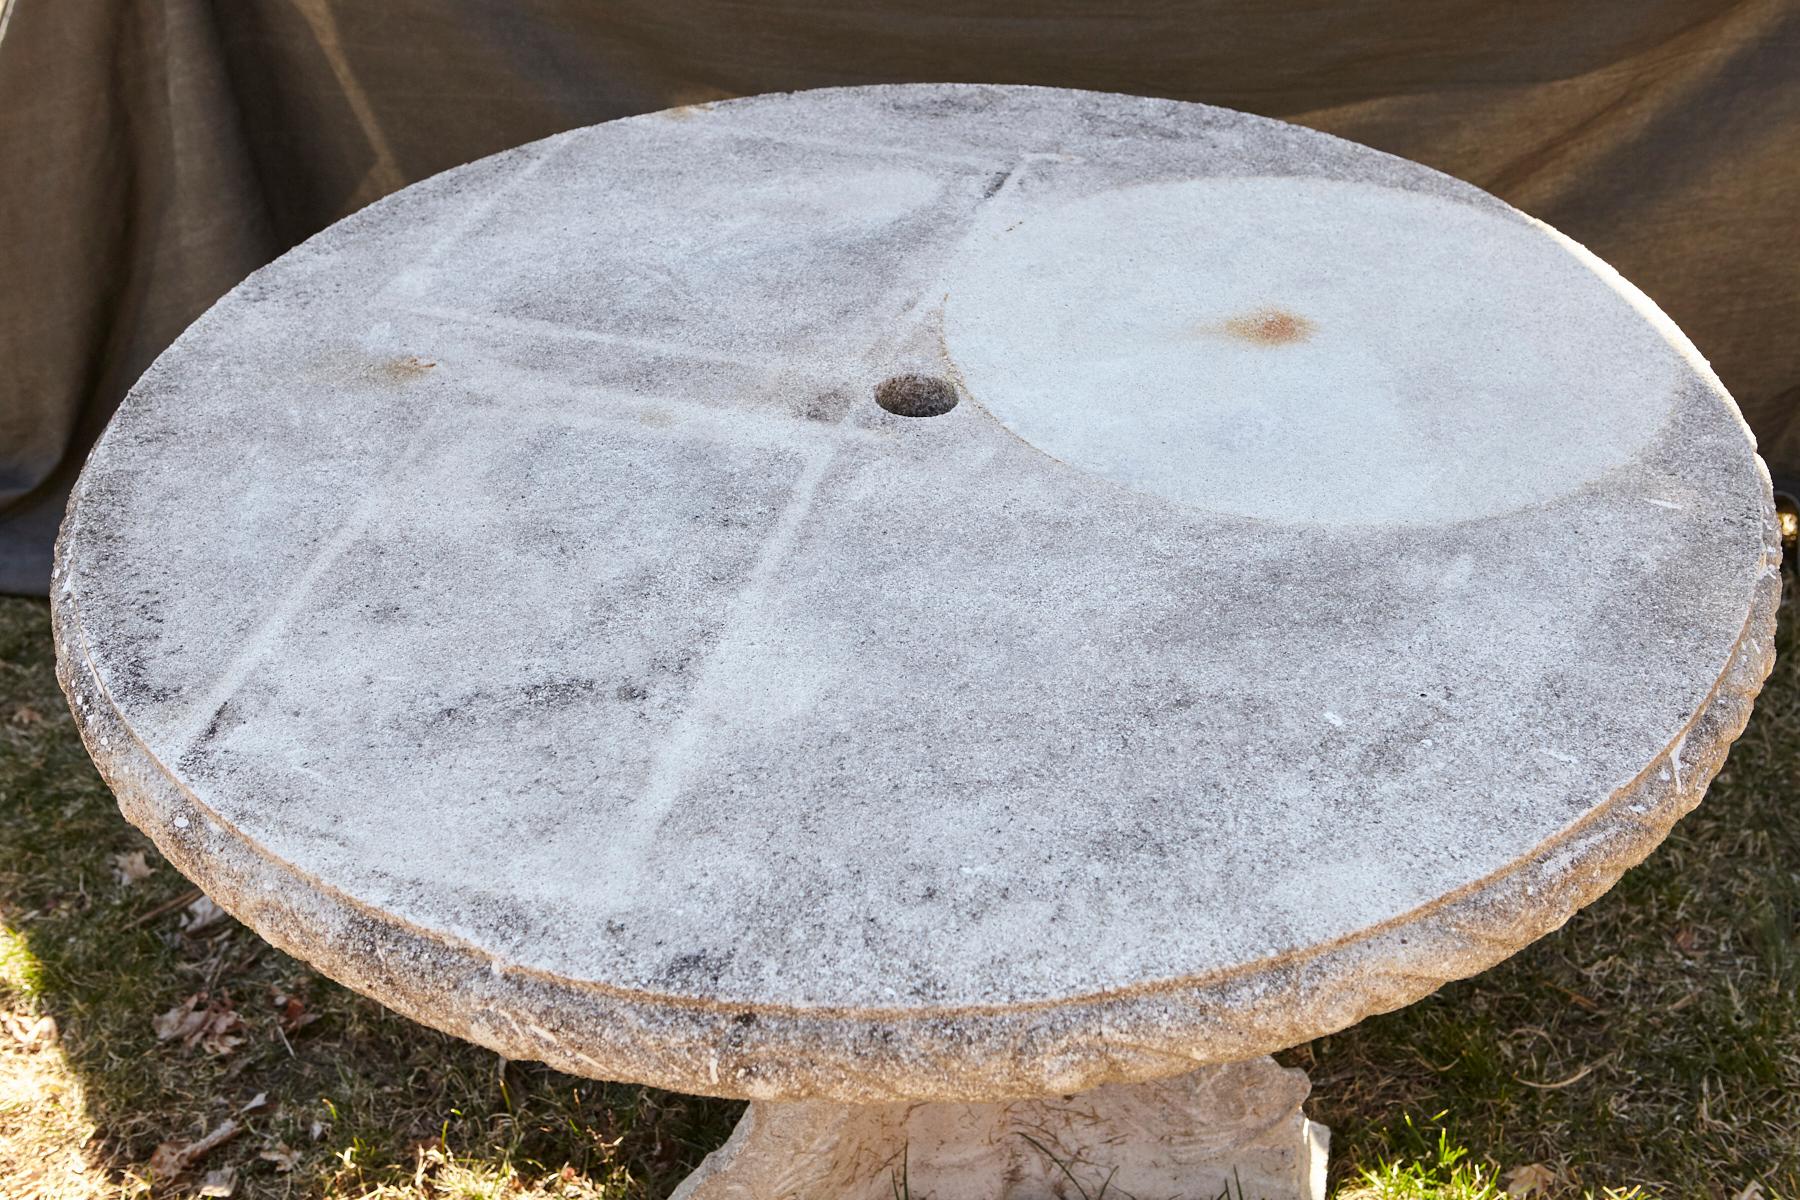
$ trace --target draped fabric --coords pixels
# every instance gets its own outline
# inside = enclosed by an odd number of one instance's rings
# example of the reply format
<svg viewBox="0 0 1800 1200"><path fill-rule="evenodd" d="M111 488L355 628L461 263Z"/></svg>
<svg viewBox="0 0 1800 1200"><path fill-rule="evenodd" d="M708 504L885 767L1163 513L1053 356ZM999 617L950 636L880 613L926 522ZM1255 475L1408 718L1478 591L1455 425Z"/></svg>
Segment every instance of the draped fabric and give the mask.
<svg viewBox="0 0 1800 1200"><path fill-rule="evenodd" d="M1205 101L1306 124L1432 165L1487 189L1582 241L1640 286L1684 328L1736 396L1778 477L1800 469L1800 0L1436 0L830 0L9 0L0 29L0 591L44 591L52 536L83 456L134 379L208 305L260 264L358 207L443 169L560 130L679 104L774 90L901 81L983 81L1093 88Z"/></svg>

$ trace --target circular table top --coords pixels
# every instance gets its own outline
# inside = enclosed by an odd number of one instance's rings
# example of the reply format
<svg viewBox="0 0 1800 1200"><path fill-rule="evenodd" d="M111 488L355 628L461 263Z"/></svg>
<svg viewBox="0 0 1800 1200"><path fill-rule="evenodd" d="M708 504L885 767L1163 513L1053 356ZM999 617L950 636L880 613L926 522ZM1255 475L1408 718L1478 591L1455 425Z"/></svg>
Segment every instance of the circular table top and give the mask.
<svg viewBox="0 0 1800 1200"><path fill-rule="evenodd" d="M1701 796L1767 672L1778 575L1769 485L1735 405L1695 350L1649 300L1579 246L1466 183L1330 136L1207 106L1059 90L931 85L806 92L675 110L563 134L435 177L352 216L248 279L184 334L135 387L81 477L60 548L55 608L65 687L121 804L178 866L269 939L410 1015L500 1049L584 1073L728 1095L928 1099L1057 1093L1247 1056L1335 1029L1501 959L1603 890Z"/></svg>

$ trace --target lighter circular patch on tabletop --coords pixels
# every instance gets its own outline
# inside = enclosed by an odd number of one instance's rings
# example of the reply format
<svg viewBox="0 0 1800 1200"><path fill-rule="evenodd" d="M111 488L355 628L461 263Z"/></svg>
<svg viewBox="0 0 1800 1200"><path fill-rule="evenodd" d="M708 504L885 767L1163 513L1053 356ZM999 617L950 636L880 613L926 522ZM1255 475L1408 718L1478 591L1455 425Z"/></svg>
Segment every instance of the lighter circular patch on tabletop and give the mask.
<svg viewBox="0 0 1800 1200"><path fill-rule="evenodd" d="M1610 269L1544 227L1457 201L1368 183L1263 176L1190 180L1112 189L978 231L950 275L945 340L976 398L1021 438L1065 463L1182 504L1269 520L1336 524L1445 524L1504 512L1564 496L1631 457L1669 414L1681 360Z"/></svg>

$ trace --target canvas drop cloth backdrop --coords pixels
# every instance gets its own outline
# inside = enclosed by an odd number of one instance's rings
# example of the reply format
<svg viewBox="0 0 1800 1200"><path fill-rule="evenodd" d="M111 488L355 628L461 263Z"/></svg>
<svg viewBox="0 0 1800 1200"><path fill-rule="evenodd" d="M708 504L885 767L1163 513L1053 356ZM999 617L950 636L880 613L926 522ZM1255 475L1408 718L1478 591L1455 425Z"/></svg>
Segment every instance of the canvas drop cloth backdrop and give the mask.
<svg viewBox="0 0 1800 1200"><path fill-rule="evenodd" d="M1466 0L310 0L9 0L0 37L0 591L43 591L55 526L86 450L134 379L186 325L251 270L344 215L436 171L572 127L690 102L768 91L898 81L1016 82L1122 91L1222 104L1315 127L1421 161L1478 184L1584 242L1641 287L1685 329L1737 397L1778 475L1800 471L1800 0L1639 0L1585 3Z"/></svg>

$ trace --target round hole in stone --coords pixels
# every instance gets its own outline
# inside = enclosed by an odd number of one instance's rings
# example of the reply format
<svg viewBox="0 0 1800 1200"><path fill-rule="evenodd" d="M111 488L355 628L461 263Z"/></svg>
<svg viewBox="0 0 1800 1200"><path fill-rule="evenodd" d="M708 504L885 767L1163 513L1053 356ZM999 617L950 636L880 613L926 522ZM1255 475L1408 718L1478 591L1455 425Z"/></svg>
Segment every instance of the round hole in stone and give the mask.
<svg viewBox="0 0 1800 1200"><path fill-rule="evenodd" d="M957 405L958 399L956 388L949 380L940 377L918 374L899 374L885 380L875 388L875 399L880 408L903 417L931 417L947 413Z"/></svg>

